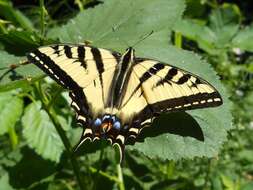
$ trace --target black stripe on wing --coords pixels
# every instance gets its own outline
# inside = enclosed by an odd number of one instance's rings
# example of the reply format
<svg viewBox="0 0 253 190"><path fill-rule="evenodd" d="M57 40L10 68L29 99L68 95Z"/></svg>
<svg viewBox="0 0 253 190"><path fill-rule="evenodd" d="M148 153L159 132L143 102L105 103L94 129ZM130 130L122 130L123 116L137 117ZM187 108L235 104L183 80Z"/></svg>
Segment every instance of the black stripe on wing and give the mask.
<svg viewBox="0 0 253 190"><path fill-rule="evenodd" d="M91 52L95 61L96 67L99 74L99 78L103 94L103 102L105 102L104 97L104 90L103 81L102 74L104 71L104 66L100 51L99 50L99 49L92 47L91 50Z"/></svg>
<svg viewBox="0 0 253 190"><path fill-rule="evenodd" d="M88 104L84 93L81 87L64 71L48 56L47 55L42 53L37 49L27 55L29 61L33 63L39 67L40 68L53 79L62 86L72 91L71 93L73 94L71 97L73 101L75 101L80 108L81 112L77 114L88 114Z"/></svg>
<svg viewBox="0 0 253 190"><path fill-rule="evenodd" d="M144 82L154 75L165 67L164 64L160 63L158 63L156 64L143 74L140 78L140 82L142 83Z"/></svg>
<svg viewBox="0 0 253 190"><path fill-rule="evenodd" d="M78 61L82 64L80 65L86 69L87 69L87 64L85 60L85 50L84 46L78 46L77 50L78 54Z"/></svg>
<svg viewBox="0 0 253 190"><path fill-rule="evenodd" d="M76 90L80 89L80 86L64 71L48 56L46 54L42 53L37 49L36 50L32 52L27 55L28 60L36 65L40 68L47 74L52 78L58 83L62 86L68 89L72 90Z"/></svg>

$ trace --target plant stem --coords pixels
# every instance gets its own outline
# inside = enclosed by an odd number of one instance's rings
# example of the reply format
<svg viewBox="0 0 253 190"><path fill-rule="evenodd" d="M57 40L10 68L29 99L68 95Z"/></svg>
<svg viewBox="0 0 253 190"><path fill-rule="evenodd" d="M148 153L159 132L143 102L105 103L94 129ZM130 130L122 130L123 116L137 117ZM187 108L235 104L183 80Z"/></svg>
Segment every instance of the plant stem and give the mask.
<svg viewBox="0 0 253 190"><path fill-rule="evenodd" d="M175 39L175 43L174 41L176 47L180 48L181 50L182 46L182 34L179 32L175 32L175 37L174 35Z"/></svg>
<svg viewBox="0 0 253 190"><path fill-rule="evenodd" d="M17 146L18 142L18 136L16 132L14 127L10 127L8 130L9 135L12 147L13 151Z"/></svg>
<svg viewBox="0 0 253 190"><path fill-rule="evenodd" d="M77 182L81 190L85 190L86 189L81 176L80 168L77 161L75 156L72 152L72 148L70 143L68 139L57 118L57 115L52 108L53 107L49 107L45 98L45 96L39 87L39 85L35 85L36 88L35 89L37 90L41 100L42 104L42 106L47 113L54 126L62 141L66 150L66 152L69 158L75 175L77 179Z"/></svg>
<svg viewBox="0 0 253 190"><path fill-rule="evenodd" d="M93 173L97 173L104 177L105 177L110 180L113 181L114 181L119 184L121 183L118 178L110 175L105 172L104 172L100 170L95 169L97 168L89 167L89 170Z"/></svg>
<svg viewBox="0 0 253 190"><path fill-rule="evenodd" d="M80 168L77 161L75 156L72 152L71 144L70 143L64 131L58 121L56 115L53 110L54 109L48 109L45 107L44 107L54 125L64 145L68 156L71 162L72 167L76 177L81 190L82 190L86 189L81 176Z"/></svg>
<svg viewBox="0 0 253 190"><path fill-rule="evenodd" d="M84 10L83 3L79 0L75 0L75 5L76 3L80 11L83 11Z"/></svg>
<svg viewBox="0 0 253 190"><path fill-rule="evenodd" d="M40 28L41 32L40 30L41 36L43 39L45 35L45 13L44 0L41 0L39 1L40 5Z"/></svg>
<svg viewBox="0 0 253 190"><path fill-rule="evenodd" d="M125 190L124 181L123 180L123 176L122 169L120 164L117 164L118 179L119 183L119 189L121 190Z"/></svg>

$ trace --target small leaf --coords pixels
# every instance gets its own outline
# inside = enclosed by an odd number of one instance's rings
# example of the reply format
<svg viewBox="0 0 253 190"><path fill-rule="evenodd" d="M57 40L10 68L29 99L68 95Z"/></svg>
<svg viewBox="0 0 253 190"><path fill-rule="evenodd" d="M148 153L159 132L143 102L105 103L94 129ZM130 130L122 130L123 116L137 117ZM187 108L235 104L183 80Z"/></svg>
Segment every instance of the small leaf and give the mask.
<svg viewBox="0 0 253 190"><path fill-rule="evenodd" d="M8 190L13 190L15 189L11 187L9 183L9 176L7 172L6 171L4 175L1 175L0 180L0 185L1 189Z"/></svg>
<svg viewBox="0 0 253 190"><path fill-rule="evenodd" d="M11 31L10 31L6 34L4 34L0 35L0 39L3 44L5 45L5 49L12 53L24 55L26 53L39 46L40 38L36 32L21 31L13 30Z"/></svg>
<svg viewBox="0 0 253 190"><path fill-rule="evenodd" d="M64 149L64 148L63 144L56 130L49 117L45 111L41 109L41 106L39 102L35 102L37 103L32 103L28 106L26 107L24 115L22 119L22 123L24 128L23 130L23 134L25 138L28 145L29 146L34 149L40 155L44 158L48 159L59 163L60 157Z"/></svg>
<svg viewBox="0 0 253 190"><path fill-rule="evenodd" d="M240 48L240 49L253 52L253 41L252 43L253 35L253 24L252 26L246 27L239 32L238 33L233 40L233 46L236 48Z"/></svg>
<svg viewBox="0 0 253 190"><path fill-rule="evenodd" d="M18 24L23 28L27 30L34 30L33 24L32 23L23 13L16 9L12 6L11 1L3 1L1 0L0 3L0 15L6 19L6 20L10 21L15 24Z"/></svg>
<svg viewBox="0 0 253 190"><path fill-rule="evenodd" d="M23 103L22 99L12 95L12 93L8 92L10 93L0 93L0 135L7 133L10 129L15 127L16 122L20 119L23 109Z"/></svg>
<svg viewBox="0 0 253 190"><path fill-rule="evenodd" d="M221 175L221 177L223 184L226 188L226 190L234 190L235 188L235 183L232 181L234 180L232 180L228 177L224 175Z"/></svg>
<svg viewBox="0 0 253 190"><path fill-rule="evenodd" d="M42 75L42 71L32 64L21 66L15 69L11 69L11 66L19 64L20 62L24 60L24 57L19 57L6 53L8 52L2 51L0 49L0 92L4 91L8 91L12 89L25 87L29 87L33 81L40 79ZM31 77L34 76L34 78Z"/></svg>

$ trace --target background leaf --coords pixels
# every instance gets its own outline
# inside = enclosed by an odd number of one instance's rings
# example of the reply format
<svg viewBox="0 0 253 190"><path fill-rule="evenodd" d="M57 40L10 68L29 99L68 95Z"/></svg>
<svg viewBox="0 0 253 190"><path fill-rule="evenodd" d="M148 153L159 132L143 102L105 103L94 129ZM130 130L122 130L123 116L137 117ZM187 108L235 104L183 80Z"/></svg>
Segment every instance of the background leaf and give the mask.
<svg viewBox="0 0 253 190"><path fill-rule="evenodd" d="M247 27L243 29L237 34L233 40L233 43L234 47L253 52L253 44L251 39L253 38L253 26L248 26L250 27Z"/></svg>
<svg viewBox="0 0 253 190"><path fill-rule="evenodd" d="M31 85L31 82L35 81L41 78L42 74L43 75L41 70L36 67L36 66L31 64L19 67L14 70L11 69L11 65L17 65L21 62L27 59L23 58L25 57L20 57L9 54L7 52L3 51L0 50L0 92L9 90L21 87L27 87ZM32 78L30 77L35 76L37 77Z"/></svg>
<svg viewBox="0 0 253 190"><path fill-rule="evenodd" d="M12 190L14 189L10 186L9 181L9 177L7 171L5 174L0 177L0 187L5 190Z"/></svg>
<svg viewBox="0 0 253 190"><path fill-rule="evenodd" d="M23 100L15 96L14 97L12 93L0 93L0 135L7 133L10 129L15 127L16 122L20 119L23 109Z"/></svg>
<svg viewBox="0 0 253 190"><path fill-rule="evenodd" d="M144 36L149 34L153 31L154 35L159 32L166 30L166 37L168 37L169 30L177 19L181 18L184 8L184 1L182 0L174 1L176 0L166 0L168 1L160 0L155 1L149 0L131 0L127 1L109 0L111 1L106 1L102 4L97 6L95 11L90 9L79 13L76 18L72 19L67 25L55 28L49 31L48 36L52 38L58 38L60 42L79 43L83 43L87 41L99 47L113 48L115 50L124 50L128 47L134 44ZM168 39L167 40L162 43L168 43Z"/></svg>
<svg viewBox="0 0 253 190"><path fill-rule="evenodd" d="M60 138L54 127L54 126L51 122L49 117L45 111L41 109L41 106L39 102L35 102L37 103L32 103L28 106L26 107L24 115L22 118L22 123L24 128L23 130L23 134L26 140L28 145L32 148L34 148L36 152L44 158L47 159L57 162L59 162L61 154L63 151L64 147Z"/></svg>

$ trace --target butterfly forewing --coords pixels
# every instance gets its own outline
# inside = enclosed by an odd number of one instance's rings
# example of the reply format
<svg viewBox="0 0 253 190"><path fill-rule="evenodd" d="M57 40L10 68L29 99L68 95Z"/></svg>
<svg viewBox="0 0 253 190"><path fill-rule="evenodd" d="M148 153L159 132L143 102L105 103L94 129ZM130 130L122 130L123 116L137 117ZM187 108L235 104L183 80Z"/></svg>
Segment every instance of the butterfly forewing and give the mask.
<svg viewBox="0 0 253 190"><path fill-rule="evenodd" d="M30 62L35 64L62 86L70 90L70 96L73 102L71 104L74 109L77 113L77 118L78 122L84 124L86 121L86 117L93 117L104 111L105 105L105 100L110 96L109 89L116 66L120 58L120 54L108 50L82 45L72 45L65 44L61 45L52 45L39 48L27 55Z"/></svg>
<svg viewBox="0 0 253 190"><path fill-rule="evenodd" d="M222 104L222 100L219 94L216 89L207 82L199 77L183 70L169 65L161 63L157 61L145 59L137 59L137 62L133 69L138 76L140 80L143 93L148 103L151 107L153 111L158 113L171 111L182 110L186 110L198 108L218 106L218 105Z"/></svg>
<svg viewBox="0 0 253 190"><path fill-rule="evenodd" d="M28 54L28 60L34 63L48 74L58 82L58 83L71 90L75 89L75 85L72 83L76 83L79 87L83 88L90 84L94 80L105 71L109 69L114 68L117 64L118 60L120 59L120 55L114 52L108 50L102 49L81 45L53 45L49 46L42 47Z"/></svg>

